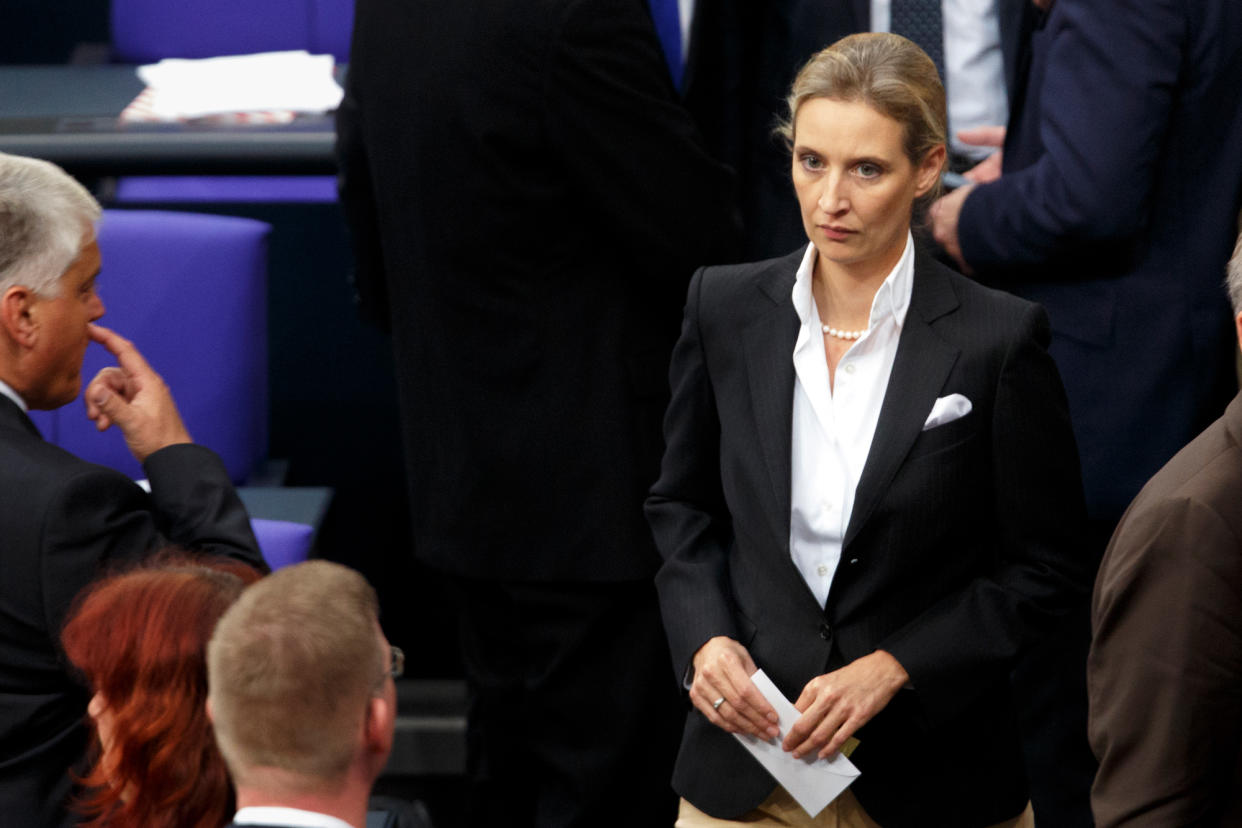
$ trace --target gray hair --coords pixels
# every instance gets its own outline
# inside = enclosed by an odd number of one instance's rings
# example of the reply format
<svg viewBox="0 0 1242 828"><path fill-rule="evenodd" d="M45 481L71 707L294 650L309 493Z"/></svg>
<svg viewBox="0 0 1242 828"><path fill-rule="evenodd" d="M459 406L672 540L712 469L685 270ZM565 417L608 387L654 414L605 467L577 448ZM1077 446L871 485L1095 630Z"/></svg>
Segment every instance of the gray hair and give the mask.
<svg viewBox="0 0 1242 828"><path fill-rule="evenodd" d="M1239 216L1239 227L1240 233L1232 255L1227 265L1227 274L1226 283L1234 314L1242 313L1242 216Z"/></svg>
<svg viewBox="0 0 1242 828"><path fill-rule="evenodd" d="M92 241L101 210L98 202L84 187L57 166L46 161L0 153L0 294L17 285L25 286L40 296L55 297L60 293L60 277L80 254L85 238Z"/></svg>

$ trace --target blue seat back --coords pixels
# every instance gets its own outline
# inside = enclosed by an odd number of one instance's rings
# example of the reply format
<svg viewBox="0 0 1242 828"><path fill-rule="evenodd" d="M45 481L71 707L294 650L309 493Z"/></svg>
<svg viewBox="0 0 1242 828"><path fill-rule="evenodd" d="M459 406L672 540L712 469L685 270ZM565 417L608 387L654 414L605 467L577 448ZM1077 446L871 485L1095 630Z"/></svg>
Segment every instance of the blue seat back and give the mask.
<svg viewBox="0 0 1242 828"><path fill-rule="evenodd" d="M252 518L251 524L264 559L273 571L277 569L307 560L314 540L315 531L313 526L288 521Z"/></svg>
<svg viewBox="0 0 1242 828"><path fill-rule="evenodd" d="M241 483L267 456L267 324L266 281L268 224L248 219L174 212L105 210L98 236L103 262L97 288L107 310L102 322L132 341L168 384L192 438L220 454L233 480ZM115 427L101 434L88 419L80 400L36 419L46 438L85 459L112 467L133 478L145 476ZM83 368L83 386L102 368L116 362L101 346L91 344Z"/></svg>
<svg viewBox="0 0 1242 828"><path fill-rule="evenodd" d="M112 0L110 9L113 57L119 62L140 64L154 62L164 58L200 58L224 55L303 49L315 54L333 54L339 62L347 62L353 18L353 0Z"/></svg>

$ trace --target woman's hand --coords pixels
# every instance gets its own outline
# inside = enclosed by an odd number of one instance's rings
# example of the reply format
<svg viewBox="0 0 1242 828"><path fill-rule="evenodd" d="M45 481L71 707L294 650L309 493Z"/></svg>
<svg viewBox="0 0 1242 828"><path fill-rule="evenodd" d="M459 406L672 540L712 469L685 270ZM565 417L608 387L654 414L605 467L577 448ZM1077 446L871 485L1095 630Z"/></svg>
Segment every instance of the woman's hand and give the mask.
<svg viewBox="0 0 1242 828"><path fill-rule="evenodd" d="M849 737L887 705L901 688L909 682L909 675L892 654L878 650L831 673L819 676L808 682L794 706L803 713L784 740L782 747L799 759L817 750L819 758L825 758L837 752Z"/></svg>
<svg viewBox="0 0 1242 828"><path fill-rule="evenodd" d="M745 733L765 740L774 739L779 735L777 714L749 678L757 669L746 648L735 640L724 636L717 636L707 641L695 654L693 659L694 677L689 693L691 702L713 724L730 733Z"/></svg>

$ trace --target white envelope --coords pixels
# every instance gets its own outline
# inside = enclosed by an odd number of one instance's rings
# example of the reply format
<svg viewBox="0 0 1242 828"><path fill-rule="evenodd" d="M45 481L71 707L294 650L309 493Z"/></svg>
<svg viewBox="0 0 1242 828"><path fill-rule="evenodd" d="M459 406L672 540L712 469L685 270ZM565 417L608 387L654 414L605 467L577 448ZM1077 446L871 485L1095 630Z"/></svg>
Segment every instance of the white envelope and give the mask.
<svg viewBox="0 0 1242 828"><path fill-rule="evenodd" d="M930 412L922 428L923 431L957 420L969 413L972 409L972 404L969 399L960 394L955 393L936 399Z"/></svg>
<svg viewBox="0 0 1242 828"><path fill-rule="evenodd" d="M756 687L778 713L780 737L772 743L749 735L734 734L739 741L772 775L812 818L816 816L860 775L860 771L844 756L839 753L830 759L818 759L813 752L802 759L795 759L792 754L781 749L781 741L801 714L760 669L751 678Z"/></svg>

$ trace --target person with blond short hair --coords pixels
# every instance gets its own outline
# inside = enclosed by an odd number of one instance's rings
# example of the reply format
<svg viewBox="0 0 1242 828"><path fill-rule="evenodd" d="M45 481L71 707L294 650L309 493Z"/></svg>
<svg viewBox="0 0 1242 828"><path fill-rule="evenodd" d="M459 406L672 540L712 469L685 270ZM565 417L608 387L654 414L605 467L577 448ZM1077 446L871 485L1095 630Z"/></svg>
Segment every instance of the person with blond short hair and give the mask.
<svg viewBox="0 0 1242 828"><path fill-rule="evenodd" d="M399 674L404 656L389 645L379 626L376 593L360 574L346 567L325 561L311 561L280 570L249 588L222 618L208 645L208 707L217 741L236 787L238 808L234 825L364 827L371 785L383 769L392 746L396 706L395 676Z"/></svg>

